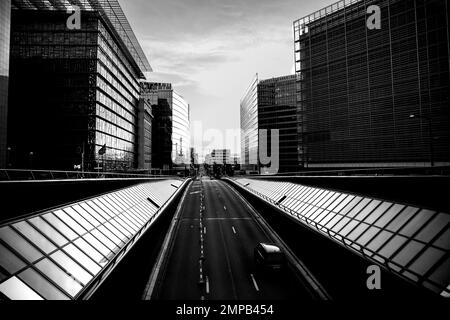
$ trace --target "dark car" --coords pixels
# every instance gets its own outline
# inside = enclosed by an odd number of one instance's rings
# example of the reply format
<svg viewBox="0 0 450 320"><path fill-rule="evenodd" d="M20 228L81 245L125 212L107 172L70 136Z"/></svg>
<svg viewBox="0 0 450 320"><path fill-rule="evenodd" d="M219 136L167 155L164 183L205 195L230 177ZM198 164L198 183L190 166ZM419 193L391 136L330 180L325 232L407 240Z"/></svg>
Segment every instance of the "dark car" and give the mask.
<svg viewBox="0 0 450 320"><path fill-rule="evenodd" d="M285 264L285 255L281 248L273 244L265 243L259 243L254 250L254 257L255 263L258 268L269 270L279 270L283 268Z"/></svg>

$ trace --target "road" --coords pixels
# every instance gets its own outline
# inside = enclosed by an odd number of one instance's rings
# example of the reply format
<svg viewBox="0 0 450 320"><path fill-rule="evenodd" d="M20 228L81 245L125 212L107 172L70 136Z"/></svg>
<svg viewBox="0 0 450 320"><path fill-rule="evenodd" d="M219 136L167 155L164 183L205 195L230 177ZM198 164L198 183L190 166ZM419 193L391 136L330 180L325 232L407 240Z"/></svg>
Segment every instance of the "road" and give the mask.
<svg viewBox="0 0 450 320"><path fill-rule="evenodd" d="M282 272L260 272L254 269L253 250L258 242L271 242L268 235L254 217L252 212L225 182L218 180L211 180L203 177L202 181L194 181L190 186L181 207L178 224L174 232L173 245L169 251L163 272L161 272L157 295L157 299L198 299L215 300L294 299L311 300L310 296L298 278L289 270ZM204 259L200 262L202 243ZM202 206L204 206L203 216L200 220ZM200 280L204 281L202 285L199 284Z"/></svg>

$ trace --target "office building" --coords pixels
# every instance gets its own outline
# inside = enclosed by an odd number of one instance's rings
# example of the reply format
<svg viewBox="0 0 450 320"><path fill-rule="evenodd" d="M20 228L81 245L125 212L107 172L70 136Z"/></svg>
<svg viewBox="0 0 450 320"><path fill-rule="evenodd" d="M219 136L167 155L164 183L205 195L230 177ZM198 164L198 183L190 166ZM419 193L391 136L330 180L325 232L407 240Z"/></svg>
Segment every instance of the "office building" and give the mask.
<svg viewBox="0 0 450 320"><path fill-rule="evenodd" d="M152 128L153 137L152 142L152 167L166 170L171 169L177 166L183 166L190 163L190 114L189 105L180 94L175 91L170 83L164 83L142 82L142 94L152 105L152 112L154 117Z"/></svg>
<svg viewBox="0 0 450 320"><path fill-rule="evenodd" d="M220 165L228 164L232 164L230 149L213 149L209 157L209 160L210 164L222 164Z"/></svg>
<svg viewBox="0 0 450 320"><path fill-rule="evenodd" d="M189 164L190 162L190 107L186 100L180 94L175 91L173 91L172 95L173 99L172 114L173 128L172 137L172 141L174 145L172 156L175 165L182 165Z"/></svg>
<svg viewBox="0 0 450 320"><path fill-rule="evenodd" d="M231 155L231 163L235 166L240 165L241 160L239 159L241 159L239 154L235 153Z"/></svg>
<svg viewBox="0 0 450 320"><path fill-rule="evenodd" d="M299 171L303 167L301 151L301 123L299 120L299 114L296 103L296 75L283 76L264 80L259 80L257 75L252 81L241 101L241 168L248 171L257 170L265 173L266 167L271 167L271 163L265 166L260 163L259 154L260 150L267 150L267 156L271 157L272 153L271 135L272 130L278 130L279 142L278 156L279 154L278 173ZM260 130L266 130L267 134L267 146L262 146L262 141L260 137Z"/></svg>
<svg viewBox="0 0 450 320"><path fill-rule="evenodd" d="M198 165L199 163L199 157L197 152L195 152L195 148L191 147L190 150L190 161L191 165Z"/></svg>
<svg viewBox="0 0 450 320"><path fill-rule="evenodd" d="M258 130L263 129L267 130L267 149L269 157L272 153L270 131L277 128L279 136L279 173L294 172L299 171L302 167L301 155L299 153L299 149L301 145L301 135L298 134L301 130L301 124L298 117L296 103L296 94L295 90L296 84L296 75L289 75L265 80L261 80L258 84ZM261 148L261 141L259 141L259 148Z"/></svg>
<svg viewBox="0 0 450 320"><path fill-rule="evenodd" d="M241 170L254 171L258 170L258 95L257 93L258 77L257 73L249 85L240 101L240 118L241 140Z"/></svg>
<svg viewBox="0 0 450 320"><path fill-rule="evenodd" d="M10 0L2 0L0 3L0 168L8 168L10 154L11 150L7 145L7 124L8 102L8 90L9 68L10 44L10 24L11 2Z"/></svg>
<svg viewBox="0 0 450 320"><path fill-rule="evenodd" d="M138 114L138 136L137 134L138 144L137 155L138 169L142 170L150 170L152 167L152 123L153 119L152 108L151 100L142 96L139 101Z"/></svg>
<svg viewBox="0 0 450 320"><path fill-rule="evenodd" d="M340 1L294 22L295 54L297 82L297 99L302 118L305 159L308 167L341 167L424 166L450 164L450 115L449 3L445 0L422 1L416 0L376 0L370 1ZM372 28L374 11L366 12L370 4L380 7L380 28Z"/></svg>
<svg viewBox="0 0 450 320"><path fill-rule="evenodd" d="M153 168L168 170L171 165L172 137L171 103L171 84L167 83L159 83L141 82L141 98L146 100L151 105L153 117L152 128L152 135L151 162Z"/></svg>
<svg viewBox="0 0 450 320"><path fill-rule="evenodd" d="M8 124L8 144L13 150L13 166L21 168L73 170L75 165L82 165L85 170L127 170L136 168L138 106L140 91L139 79L145 78L144 72L152 70L117 0L53 1L49 2L13 0L11 18L10 90ZM74 14L72 4L80 8L80 24L69 27L70 17Z"/></svg>

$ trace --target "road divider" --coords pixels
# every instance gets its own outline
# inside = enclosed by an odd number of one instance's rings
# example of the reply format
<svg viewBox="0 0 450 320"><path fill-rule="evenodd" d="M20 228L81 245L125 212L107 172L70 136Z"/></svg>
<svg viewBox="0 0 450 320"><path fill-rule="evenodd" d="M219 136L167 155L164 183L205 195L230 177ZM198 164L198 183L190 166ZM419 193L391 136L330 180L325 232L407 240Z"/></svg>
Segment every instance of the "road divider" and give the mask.
<svg viewBox="0 0 450 320"><path fill-rule="evenodd" d="M175 234L175 231L179 225L179 219L181 211L182 205L193 181L189 180L188 184L183 192L181 199L178 205L168 232L165 238L160 252L155 265L151 273L142 297L143 300L150 300L154 294L158 279L161 277L161 273L163 269L163 265L167 262L168 253L172 248L174 238ZM177 190L181 192L181 187Z"/></svg>

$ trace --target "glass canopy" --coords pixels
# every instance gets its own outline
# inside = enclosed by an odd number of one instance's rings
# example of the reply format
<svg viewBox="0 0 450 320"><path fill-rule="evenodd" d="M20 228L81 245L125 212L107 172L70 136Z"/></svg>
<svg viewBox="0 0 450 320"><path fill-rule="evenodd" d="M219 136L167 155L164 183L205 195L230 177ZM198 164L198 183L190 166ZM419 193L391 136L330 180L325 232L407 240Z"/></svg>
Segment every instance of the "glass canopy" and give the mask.
<svg viewBox="0 0 450 320"><path fill-rule="evenodd" d="M250 191L275 205L308 226L373 261L382 265L391 271L446 297L450 297L450 214L400 203L396 203L349 193L345 193L292 183L243 178L233 180Z"/></svg>
<svg viewBox="0 0 450 320"><path fill-rule="evenodd" d="M133 243L153 222L160 212L161 207L172 197L183 181L173 179L144 183L77 202L31 216L0 225L0 294L3 298L24 300L31 299L60 299L65 300L78 298L86 288L96 284L105 272L113 266L130 248Z"/></svg>

